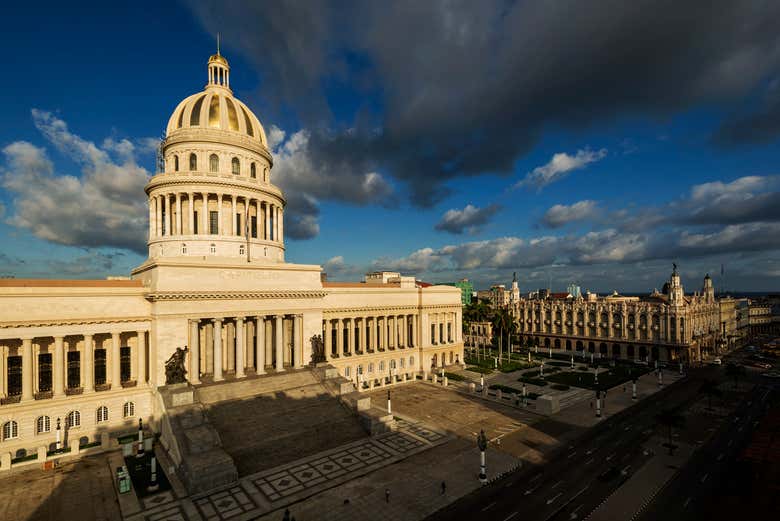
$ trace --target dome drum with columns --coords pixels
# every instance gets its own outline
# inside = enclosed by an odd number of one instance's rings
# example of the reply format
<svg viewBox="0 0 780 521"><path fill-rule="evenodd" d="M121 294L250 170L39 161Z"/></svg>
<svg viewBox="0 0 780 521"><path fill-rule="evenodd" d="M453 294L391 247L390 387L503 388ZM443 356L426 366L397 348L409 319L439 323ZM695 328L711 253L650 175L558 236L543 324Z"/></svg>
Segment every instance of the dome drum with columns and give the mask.
<svg viewBox="0 0 780 521"><path fill-rule="evenodd" d="M188 97L177 106L169 120L161 151L165 166L163 172L153 177L145 187L149 200L149 259L167 257L190 257L243 258L250 262L284 262L283 215L285 200L281 191L271 183L270 173L273 163L263 127L249 108L234 97L229 86L229 65L225 58L216 53L208 60L208 82L204 91Z"/></svg>

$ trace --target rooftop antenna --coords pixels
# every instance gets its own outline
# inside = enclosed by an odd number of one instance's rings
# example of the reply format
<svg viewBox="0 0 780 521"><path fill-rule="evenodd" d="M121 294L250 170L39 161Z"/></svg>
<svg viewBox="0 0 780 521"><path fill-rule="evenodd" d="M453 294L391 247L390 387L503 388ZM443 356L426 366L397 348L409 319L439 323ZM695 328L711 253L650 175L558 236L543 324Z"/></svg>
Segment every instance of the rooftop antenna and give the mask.
<svg viewBox="0 0 780 521"><path fill-rule="evenodd" d="M219 57L220 53L220 34L218 31L217 36L217 54Z"/></svg>

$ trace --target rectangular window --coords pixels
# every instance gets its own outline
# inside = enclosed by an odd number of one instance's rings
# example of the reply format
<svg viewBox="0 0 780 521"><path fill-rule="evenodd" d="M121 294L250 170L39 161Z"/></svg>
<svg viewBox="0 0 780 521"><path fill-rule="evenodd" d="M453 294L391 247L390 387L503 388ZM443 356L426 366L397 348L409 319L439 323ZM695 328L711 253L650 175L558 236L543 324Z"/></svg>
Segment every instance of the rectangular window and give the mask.
<svg viewBox="0 0 780 521"><path fill-rule="evenodd" d="M197 235L198 233L199 221L198 214L199 216L198 211L194 211L194 218L192 234Z"/></svg>
<svg viewBox="0 0 780 521"><path fill-rule="evenodd" d="M120 349L120 378L122 382L130 381L131 377L131 348L128 346L121 346Z"/></svg>
<svg viewBox="0 0 780 521"><path fill-rule="evenodd" d="M452 325L453 324L449 323L447 325L447 334L448 342L451 343L452 343Z"/></svg>
<svg viewBox="0 0 780 521"><path fill-rule="evenodd" d="M244 234L243 230L241 228L241 215L240 213L236 213L235 217L236 223L236 235L243 236Z"/></svg>
<svg viewBox="0 0 780 521"><path fill-rule="evenodd" d="M94 352L94 381L95 385L101 385L106 383L106 349L96 349Z"/></svg>
<svg viewBox="0 0 780 521"><path fill-rule="evenodd" d="M67 387L72 389L80 387L80 351L67 351Z"/></svg>
<svg viewBox="0 0 780 521"><path fill-rule="evenodd" d="M442 344L444 344L444 326L443 324L439 324L439 342Z"/></svg>
<svg viewBox="0 0 780 521"><path fill-rule="evenodd" d="M431 344L436 344L436 326L435 324L431 324Z"/></svg>
<svg viewBox="0 0 780 521"><path fill-rule="evenodd" d="M218 220L219 216L218 211L209 211L209 234L215 235L219 233L218 224Z"/></svg>
<svg viewBox="0 0 780 521"><path fill-rule="evenodd" d="M354 347L355 351L359 351L361 350L361 346L360 331L358 327L354 327L354 341L355 345Z"/></svg>
<svg viewBox="0 0 780 521"><path fill-rule="evenodd" d="M50 391L52 387L52 354L48 353L43 353L38 355L38 389L42 392Z"/></svg>
<svg viewBox="0 0 780 521"><path fill-rule="evenodd" d="M13 396L22 395L22 356L9 356L7 359L8 396Z"/></svg>
<svg viewBox="0 0 780 521"><path fill-rule="evenodd" d="M257 238L257 216L252 216L251 219L251 237L253 238Z"/></svg>

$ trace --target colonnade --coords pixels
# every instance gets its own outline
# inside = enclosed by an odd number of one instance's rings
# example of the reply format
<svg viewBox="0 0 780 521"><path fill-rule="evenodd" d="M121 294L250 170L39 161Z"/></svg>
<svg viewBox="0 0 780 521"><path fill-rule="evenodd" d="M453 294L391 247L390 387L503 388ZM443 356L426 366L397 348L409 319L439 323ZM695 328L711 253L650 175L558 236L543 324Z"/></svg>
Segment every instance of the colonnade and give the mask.
<svg viewBox="0 0 780 521"><path fill-rule="evenodd" d="M303 315L261 315L226 317L207 319L193 319L189 321L189 364L188 379L193 384L198 384L202 375L208 374L213 381L221 381L229 374L236 378L244 378L248 370L257 374L264 374L267 368L272 368L276 371L282 371L286 367L303 367L305 363L303 348Z"/></svg>
<svg viewBox="0 0 780 521"><path fill-rule="evenodd" d="M157 193L149 196L149 240L166 236L193 235L225 235L245 236L246 219L256 218L256 228L248 230L253 238L280 243L283 243L283 207L276 203L255 198L227 193L191 192L175 192ZM228 226L224 223L225 202L229 202L231 210ZM216 213L216 230L212 226L211 211ZM241 215L238 223L236 215ZM239 202L242 206L239 212Z"/></svg>
<svg viewBox="0 0 780 521"><path fill-rule="evenodd" d="M116 330L106 333L97 333L43 337L27 337L0 340L0 372L2 376L0 392L4 403L24 402L36 399L55 398L68 394L84 394L135 385L146 382L146 331L125 331ZM130 352L123 365L122 348Z"/></svg>
<svg viewBox="0 0 780 521"><path fill-rule="evenodd" d="M357 355L390 349L399 349L415 347L419 345L418 332L418 319L416 314L372 315L356 317L342 317L323 320L323 335L325 350L325 355L329 358Z"/></svg>

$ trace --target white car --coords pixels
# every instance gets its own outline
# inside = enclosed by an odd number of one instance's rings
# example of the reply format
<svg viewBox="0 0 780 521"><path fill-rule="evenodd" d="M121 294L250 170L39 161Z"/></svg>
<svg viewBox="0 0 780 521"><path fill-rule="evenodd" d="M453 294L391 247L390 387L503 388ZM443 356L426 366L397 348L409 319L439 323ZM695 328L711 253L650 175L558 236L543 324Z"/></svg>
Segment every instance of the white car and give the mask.
<svg viewBox="0 0 780 521"><path fill-rule="evenodd" d="M722 360L719 358L714 358L711 363L714 365L722 365Z"/></svg>

